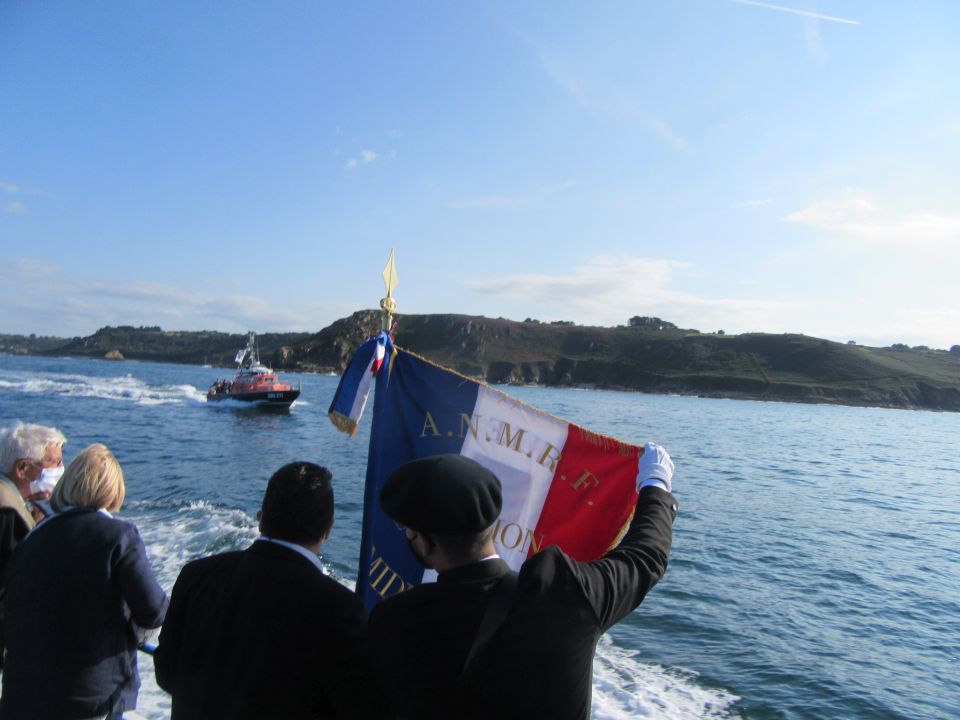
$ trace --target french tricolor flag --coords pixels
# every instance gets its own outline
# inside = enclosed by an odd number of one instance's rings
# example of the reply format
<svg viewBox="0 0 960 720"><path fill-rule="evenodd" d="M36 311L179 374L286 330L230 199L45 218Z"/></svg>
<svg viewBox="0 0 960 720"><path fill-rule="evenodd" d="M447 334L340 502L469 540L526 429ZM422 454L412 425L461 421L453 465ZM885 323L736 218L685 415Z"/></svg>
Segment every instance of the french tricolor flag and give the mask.
<svg viewBox="0 0 960 720"><path fill-rule="evenodd" d="M332 423L340 430L352 436L356 434L358 423L363 413L374 378L382 367L387 355L387 347L389 343L392 357L393 345L387 332L383 332L363 344L357 351L342 376L328 413Z"/></svg>
<svg viewBox="0 0 960 720"><path fill-rule="evenodd" d="M410 459L455 452L470 457L493 471L502 482L504 505L494 528L497 551L515 570L532 554L549 545L557 545L577 560L597 559L616 543L630 521L637 498L636 485L641 448L587 430L541 411L495 389L394 346L389 336L384 333L360 347L344 374L330 409L331 420L341 429L354 432L369 390L371 377L375 379L375 398L367 469L361 555L357 587L369 608L379 600L430 578L411 556L404 533L379 509L379 490L391 472ZM369 371L381 345L389 361L376 376Z"/></svg>

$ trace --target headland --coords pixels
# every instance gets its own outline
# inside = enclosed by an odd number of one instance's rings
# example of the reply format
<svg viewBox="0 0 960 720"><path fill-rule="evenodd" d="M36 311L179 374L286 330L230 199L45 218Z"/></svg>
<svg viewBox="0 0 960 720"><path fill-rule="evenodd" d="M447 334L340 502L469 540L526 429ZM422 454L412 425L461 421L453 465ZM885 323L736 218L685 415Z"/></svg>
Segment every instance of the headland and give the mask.
<svg viewBox="0 0 960 720"><path fill-rule="evenodd" d="M799 334L748 333L732 335L683 329L657 318L636 317L619 327L589 327L566 322L547 323L451 314L397 315L396 345L462 373L495 384L531 384L629 390L714 397L937 410L960 411L960 345L948 351L902 345L879 348L831 341ZM44 355L115 356L136 360L229 366L244 335L207 331L165 331L157 327L105 327L90 336L65 339L0 335L0 351ZM276 369L340 374L360 343L380 329L380 311L364 310L336 321L317 333L259 333L261 357Z"/></svg>

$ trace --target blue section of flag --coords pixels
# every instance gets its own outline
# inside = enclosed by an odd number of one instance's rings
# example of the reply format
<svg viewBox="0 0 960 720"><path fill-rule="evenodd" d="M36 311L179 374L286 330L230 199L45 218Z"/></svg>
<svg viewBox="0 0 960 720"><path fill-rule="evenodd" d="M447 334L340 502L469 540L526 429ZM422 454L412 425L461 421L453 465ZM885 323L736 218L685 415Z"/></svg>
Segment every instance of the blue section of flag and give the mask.
<svg viewBox="0 0 960 720"><path fill-rule="evenodd" d="M392 343L386 333L381 332L379 336L371 338L362 344L355 353L343 374L328 411L331 421L338 429L351 435L356 433L357 425L363 412L372 380L372 367L377 357L378 348L389 343L392 350Z"/></svg>
<svg viewBox="0 0 960 720"><path fill-rule="evenodd" d="M381 599L420 582L424 571L410 553L404 531L383 514L379 504L379 493L387 477L398 467L409 460L436 454L460 452L477 399L479 383L399 349L391 360L393 345L387 337L386 355L388 359L376 377L375 393L365 492L363 529L357 588L368 609Z"/></svg>

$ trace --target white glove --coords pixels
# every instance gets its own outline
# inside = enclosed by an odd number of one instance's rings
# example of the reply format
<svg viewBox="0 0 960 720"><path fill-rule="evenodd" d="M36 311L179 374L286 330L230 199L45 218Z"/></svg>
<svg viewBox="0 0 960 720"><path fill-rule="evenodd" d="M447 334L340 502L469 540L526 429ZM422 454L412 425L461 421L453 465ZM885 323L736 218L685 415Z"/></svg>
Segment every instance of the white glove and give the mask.
<svg viewBox="0 0 960 720"><path fill-rule="evenodd" d="M639 465L638 484L638 491L644 487L651 486L660 487L668 492L672 491L672 479L674 472L674 463L666 450L655 443L647 442L644 446Z"/></svg>

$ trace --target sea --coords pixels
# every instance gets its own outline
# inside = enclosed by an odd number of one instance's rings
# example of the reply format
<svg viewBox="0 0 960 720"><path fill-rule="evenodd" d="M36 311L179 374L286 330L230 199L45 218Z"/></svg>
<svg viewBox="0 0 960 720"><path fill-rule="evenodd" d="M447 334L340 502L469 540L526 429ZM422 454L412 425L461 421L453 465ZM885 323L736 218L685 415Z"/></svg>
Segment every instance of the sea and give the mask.
<svg viewBox="0 0 960 720"><path fill-rule="evenodd" d="M594 663L592 716L595 720L729 718L774 719L946 719L960 716L960 414L716 399L577 389L513 387L501 389L554 415L631 443L658 442L668 449L677 463L673 489L680 502L668 572L638 609L603 638ZM246 547L258 536L255 517L268 476L288 461L307 460L330 467L335 481L336 526L321 555L328 574L353 588L358 563L369 416L353 439L333 429L326 413L339 379L332 376L287 374L304 392L288 412L267 413L227 401L208 405L204 390L226 371L200 366L0 355L0 427L19 419L58 426L68 437L66 459L94 441L109 445L125 470L128 498L119 516L138 524L159 582L169 591L184 563L199 556ZM137 710L127 718L168 718L171 700L156 686L150 656L139 654L143 685Z"/></svg>

